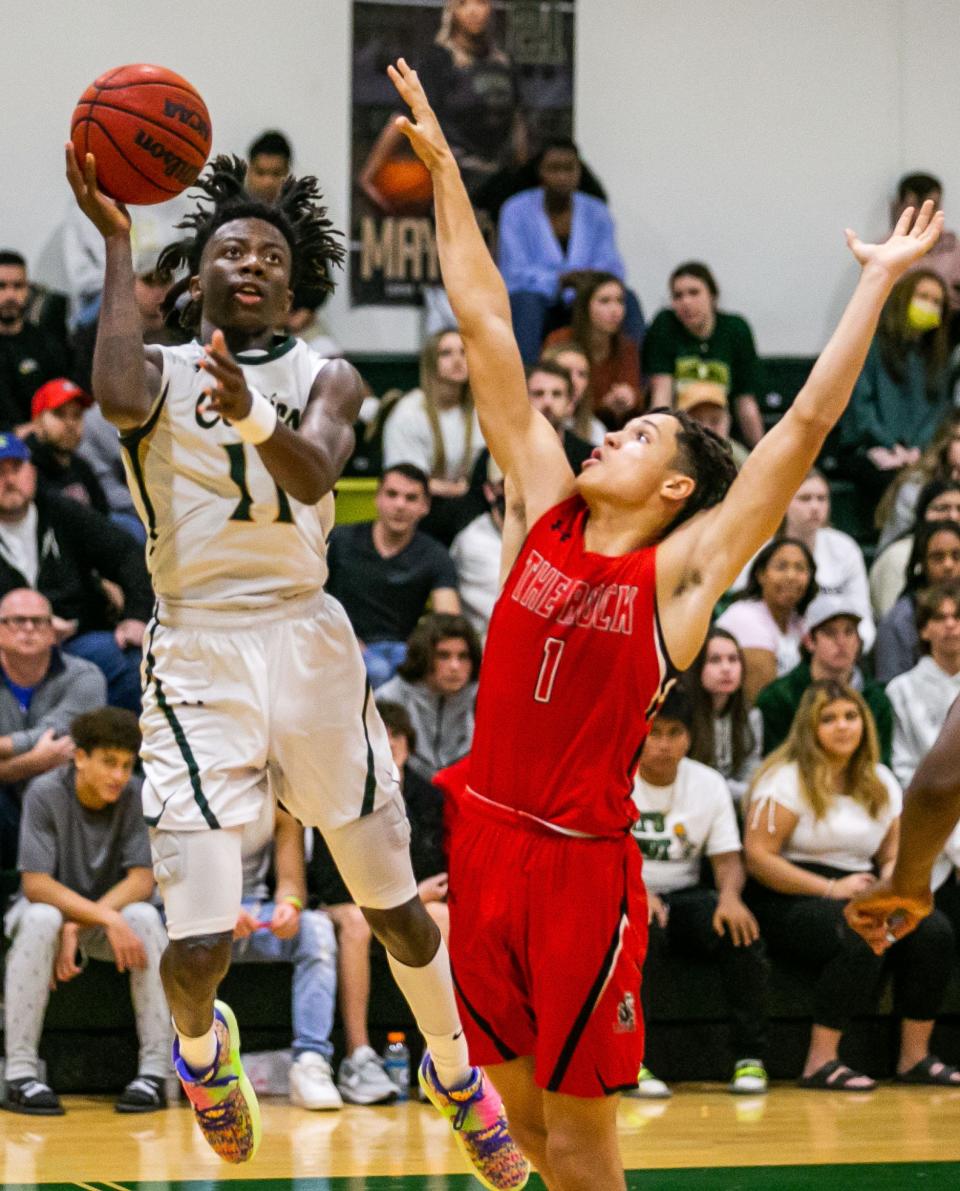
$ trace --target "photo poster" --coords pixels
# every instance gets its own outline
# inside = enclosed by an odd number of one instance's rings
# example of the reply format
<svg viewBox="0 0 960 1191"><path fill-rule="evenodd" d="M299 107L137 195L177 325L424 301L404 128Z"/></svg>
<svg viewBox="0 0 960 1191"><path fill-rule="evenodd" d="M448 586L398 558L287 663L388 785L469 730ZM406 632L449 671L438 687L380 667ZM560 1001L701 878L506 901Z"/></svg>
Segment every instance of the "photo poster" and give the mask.
<svg viewBox="0 0 960 1191"><path fill-rule="evenodd" d="M440 284L429 174L391 123L404 108L386 74L387 65L402 56L417 70L458 161L481 224L492 248L498 207L512 194L537 184L536 157L546 140L573 135L574 0L353 0L352 137L350 283L352 305L420 305L422 288Z"/></svg>

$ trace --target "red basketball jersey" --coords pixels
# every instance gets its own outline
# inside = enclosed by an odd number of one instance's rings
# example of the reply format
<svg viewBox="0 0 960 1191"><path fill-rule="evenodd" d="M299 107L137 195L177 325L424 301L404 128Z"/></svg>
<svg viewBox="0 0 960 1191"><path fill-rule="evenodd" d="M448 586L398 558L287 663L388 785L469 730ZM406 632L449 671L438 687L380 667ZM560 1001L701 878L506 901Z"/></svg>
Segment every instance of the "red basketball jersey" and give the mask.
<svg viewBox="0 0 960 1191"><path fill-rule="evenodd" d="M572 831L601 836L623 833L637 816L631 796L633 773L652 718L676 675L663 644L656 608L656 546L611 558L584 550L587 505L576 495L547 512L530 531L492 614L481 671L469 781L470 789L485 798Z"/></svg>

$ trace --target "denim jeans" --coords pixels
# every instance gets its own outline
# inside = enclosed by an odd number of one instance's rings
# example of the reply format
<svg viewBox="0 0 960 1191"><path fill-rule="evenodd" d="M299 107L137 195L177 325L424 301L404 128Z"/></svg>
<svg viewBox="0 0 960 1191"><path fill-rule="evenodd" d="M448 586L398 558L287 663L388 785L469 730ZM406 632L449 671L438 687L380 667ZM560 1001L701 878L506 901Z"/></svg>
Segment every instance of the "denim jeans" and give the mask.
<svg viewBox="0 0 960 1191"><path fill-rule="evenodd" d="M255 931L250 937L233 942L232 963L265 963L290 962L294 967L292 1005L294 1057L305 1052L318 1053L330 1058L334 1052L330 1037L332 1029L336 996L336 940L332 921L324 912L306 910L301 913L299 931L293 938L282 940L266 929ZM244 898L243 907L262 921L270 921L274 908L273 902L261 903Z"/></svg>
<svg viewBox="0 0 960 1191"><path fill-rule="evenodd" d="M407 647L406 642L384 640L365 645L363 651L363 660L374 691L393 677L398 667L406 659Z"/></svg>
<svg viewBox="0 0 960 1191"><path fill-rule="evenodd" d="M108 688L107 698L110 705L132 711L139 716L141 709L141 694L140 671L142 651L138 648L131 646L121 650L112 632L104 631L91 631L69 639L62 647L66 653L91 661L99 667L106 677Z"/></svg>

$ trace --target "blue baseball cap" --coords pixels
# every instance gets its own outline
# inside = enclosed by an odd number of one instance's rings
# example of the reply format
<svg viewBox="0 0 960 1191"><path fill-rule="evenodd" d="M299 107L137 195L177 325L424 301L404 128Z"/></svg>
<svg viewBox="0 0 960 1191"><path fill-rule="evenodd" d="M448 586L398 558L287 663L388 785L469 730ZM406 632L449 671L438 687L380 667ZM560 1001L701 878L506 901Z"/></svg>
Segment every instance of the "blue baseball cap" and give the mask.
<svg viewBox="0 0 960 1191"><path fill-rule="evenodd" d="M31 456L27 445L16 435L9 433L2 433L0 437L0 461L11 459L17 459L23 461L30 460Z"/></svg>

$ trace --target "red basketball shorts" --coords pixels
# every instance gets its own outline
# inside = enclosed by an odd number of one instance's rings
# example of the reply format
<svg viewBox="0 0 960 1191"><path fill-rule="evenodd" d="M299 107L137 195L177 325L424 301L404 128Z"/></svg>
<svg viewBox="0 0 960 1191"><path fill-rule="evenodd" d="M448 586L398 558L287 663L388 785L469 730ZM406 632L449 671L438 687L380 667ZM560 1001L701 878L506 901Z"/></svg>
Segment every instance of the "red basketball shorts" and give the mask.
<svg viewBox="0 0 960 1191"><path fill-rule="evenodd" d="M450 943L455 986L472 1062L486 1067L526 1055L535 1058L535 1082L546 1091L596 1098L635 1087L643 1056L644 1032L640 1001L641 972L647 944L647 902L642 883L640 853L633 838L586 840L491 819L487 810L477 810L469 796L460 801L450 840Z"/></svg>

